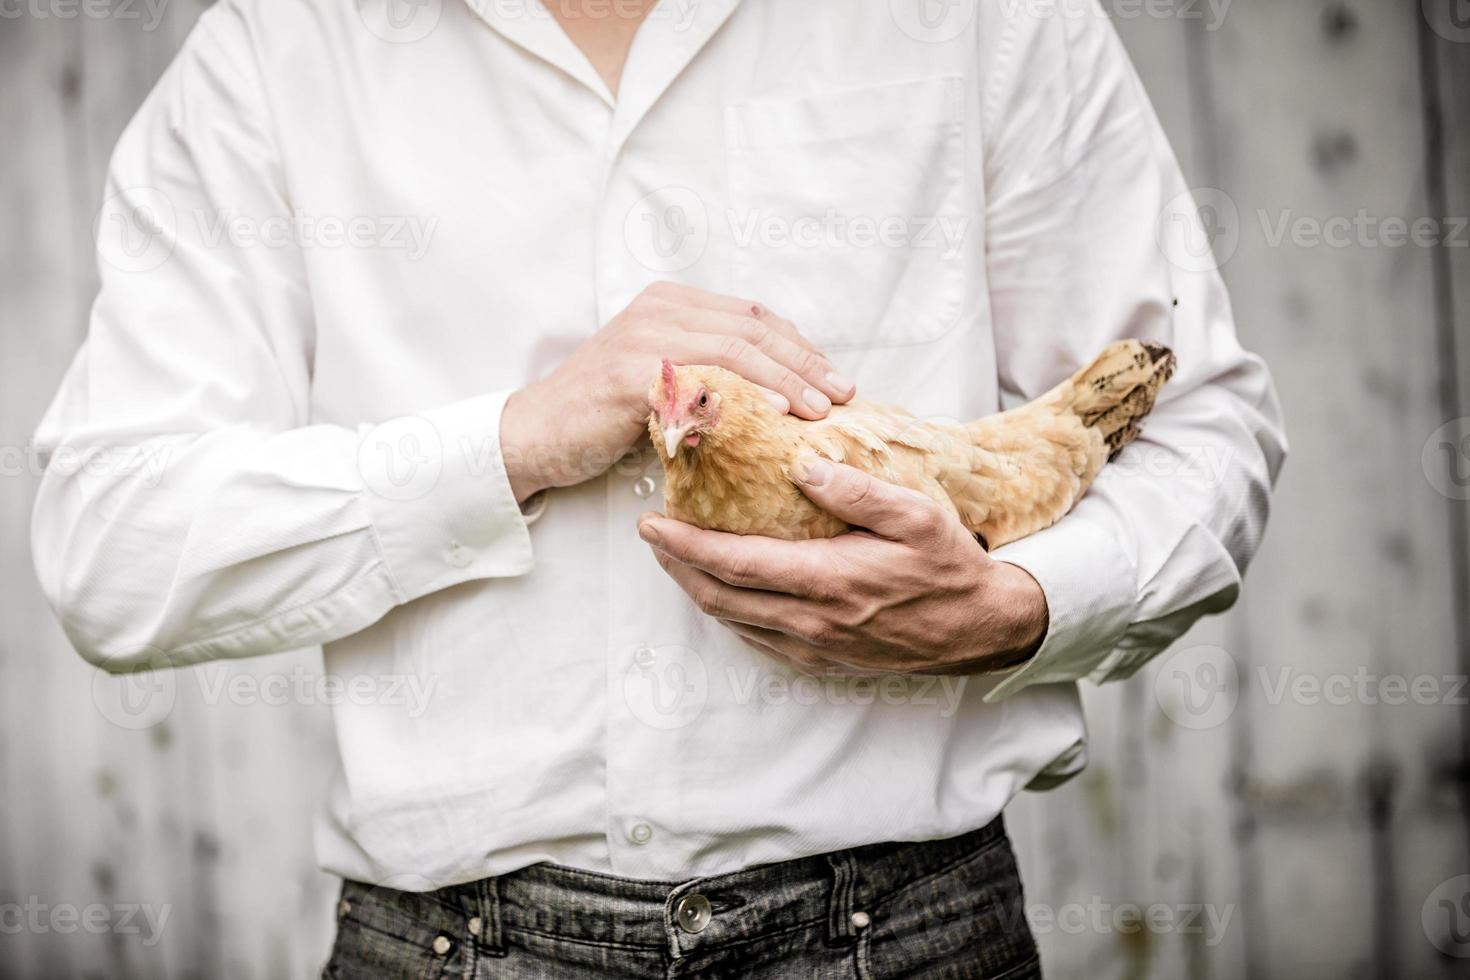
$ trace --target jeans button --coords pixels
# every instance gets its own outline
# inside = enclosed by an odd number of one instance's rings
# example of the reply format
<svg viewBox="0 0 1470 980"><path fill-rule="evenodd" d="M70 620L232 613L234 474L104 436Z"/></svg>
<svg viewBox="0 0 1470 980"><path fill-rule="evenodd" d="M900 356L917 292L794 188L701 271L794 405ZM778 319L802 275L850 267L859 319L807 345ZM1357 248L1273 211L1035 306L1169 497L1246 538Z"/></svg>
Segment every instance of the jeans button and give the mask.
<svg viewBox="0 0 1470 980"><path fill-rule="evenodd" d="M690 933L699 933L707 927L712 917L712 910L710 902L705 896L696 893L684 897L677 904L675 910L675 918L681 928Z"/></svg>

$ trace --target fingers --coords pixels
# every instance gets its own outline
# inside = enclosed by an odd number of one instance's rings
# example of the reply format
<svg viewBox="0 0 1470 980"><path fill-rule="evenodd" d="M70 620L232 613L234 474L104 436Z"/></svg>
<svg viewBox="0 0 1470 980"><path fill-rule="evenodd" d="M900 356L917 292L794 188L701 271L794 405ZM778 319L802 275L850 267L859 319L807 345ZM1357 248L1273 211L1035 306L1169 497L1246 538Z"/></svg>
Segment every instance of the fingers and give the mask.
<svg viewBox="0 0 1470 980"><path fill-rule="evenodd" d="M661 566L703 613L717 619L726 619L751 625L777 629L784 623L804 621L810 617L804 601L785 594L734 587L704 571L676 560L656 547L653 554Z"/></svg>
<svg viewBox="0 0 1470 980"><path fill-rule="evenodd" d="M676 308L686 329L738 338L802 378L807 383L795 398L787 391L766 385L789 399L799 415L809 418L823 417L830 402L845 403L855 395L855 382L837 372L816 347L800 333L792 323L761 304L748 300L711 292L683 284L661 281L646 287L643 295L655 303ZM722 363L725 368L740 370L730 364ZM760 382L746 374L749 380Z"/></svg>
<svg viewBox="0 0 1470 980"><path fill-rule="evenodd" d="M813 542L792 542L752 535L746 536L705 530L655 514L648 514L639 520L638 531L643 540L683 564L692 566L736 587L811 597L810 584L820 576L822 570L813 566Z"/></svg>
<svg viewBox="0 0 1470 980"><path fill-rule="evenodd" d="M776 314L767 307L753 301L701 289L693 286L665 281L653 284L648 290L669 299L691 306L732 315L756 319L794 343L816 353L817 348L799 332L792 322Z"/></svg>
<svg viewBox="0 0 1470 980"><path fill-rule="evenodd" d="M781 632L727 620L721 620L722 624L742 638L746 643L761 653L788 664L797 670L810 676L853 676L873 673L828 658L823 652Z"/></svg>
<svg viewBox="0 0 1470 980"><path fill-rule="evenodd" d="M781 363L759 348L736 336L699 333L684 333L680 342L686 363L712 364L735 372L748 380L778 393L788 399L791 413L809 420L824 418L831 409L832 400L791 367Z"/></svg>
<svg viewBox="0 0 1470 980"><path fill-rule="evenodd" d="M810 453L803 453L793 463L791 470L793 480L803 493L825 510L850 524L867 529L884 538L919 543L937 538L949 517L935 502L914 491L880 480L850 466L829 461Z"/></svg>
<svg viewBox="0 0 1470 980"><path fill-rule="evenodd" d="M827 359L811 348L798 343L759 319L710 310L690 309L681 320L681 326L696 332L737 338L758 349L772 360L792 370L827 399L825 403L841 403L851 399L855 386L851 381L839 375ZM811 402L813 408L823 403Z"/></svg>

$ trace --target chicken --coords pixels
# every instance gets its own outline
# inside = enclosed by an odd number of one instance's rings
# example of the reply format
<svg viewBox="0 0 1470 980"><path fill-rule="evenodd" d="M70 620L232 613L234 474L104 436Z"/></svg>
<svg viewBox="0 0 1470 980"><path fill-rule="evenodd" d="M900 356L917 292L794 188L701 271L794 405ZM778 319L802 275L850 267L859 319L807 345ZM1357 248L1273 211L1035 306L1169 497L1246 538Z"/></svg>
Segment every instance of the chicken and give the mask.
<svg viewBox="0 0 1470 980"><path fill-rule="evenodd" d="M954 515L990 549L1051 526L1076 504L1108 461L1134 438L1176 362L1171 350L1154 343L1126 340L1111 344L1096 360L1047 393L1023 406L966 423L921 420L901 408L857 400L833 407L826 419L810 421L776 411L758 386L727 370L707 365L672 366L666 359L650 390L649 433L664 467L667 515L703 528L788 539L831 537L850 529L847 524L819 508L793 485L789 468L800 453L810 452L924 494Z"/></svg>

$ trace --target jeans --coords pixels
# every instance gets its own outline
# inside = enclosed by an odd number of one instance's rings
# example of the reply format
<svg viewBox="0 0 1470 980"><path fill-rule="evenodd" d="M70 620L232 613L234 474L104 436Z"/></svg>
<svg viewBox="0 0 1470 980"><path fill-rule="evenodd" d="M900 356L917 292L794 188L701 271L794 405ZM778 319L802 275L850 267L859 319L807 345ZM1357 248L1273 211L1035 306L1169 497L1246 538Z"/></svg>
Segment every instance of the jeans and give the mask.
<svg viewBox="0 0 1470 980"><path fill-rule="evenodd" d="M733 978L972 978L1028 980L1041 977L1036 948L1024 918L1022 888L1012 850L999 818L983 829L944 841L872 845L682 882L637 881L541 863L497 877L421 894L347 881L342 891L337 938L325 978L456 978L576 980L696 977Z"/></svg>

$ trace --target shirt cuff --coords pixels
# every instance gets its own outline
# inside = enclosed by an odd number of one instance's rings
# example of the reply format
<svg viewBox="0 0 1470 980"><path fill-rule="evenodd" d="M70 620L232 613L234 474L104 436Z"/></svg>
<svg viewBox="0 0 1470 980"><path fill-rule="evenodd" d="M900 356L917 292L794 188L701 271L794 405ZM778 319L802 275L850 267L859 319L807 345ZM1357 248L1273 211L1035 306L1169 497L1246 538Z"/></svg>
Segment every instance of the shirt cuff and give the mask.
<svg viewBox="0 0 1470 980"><path fill-rule="evenodd" d="M499 436L501 412L510 392L500 392L471 398L416 415L393 419L363 431L357 459L383 560L398 589L400 604L466 581L527 574L534 565L528 525L515 498L503 462Z"/></svg>
<svg viewBox="0 0 1470 980"><path fill-rule="evenodd" d="M995 550L991 557L1023 568L1039 583L1047 600L1049 623L1042 645L1028 662L1013 670L985 696L986 702L998 701L1032 684L1073 682L1090 675L1107 660L1129 626L1137 597L1136 568L1111 534L1092 521L1075 514L1046 529Z"/></svg>

